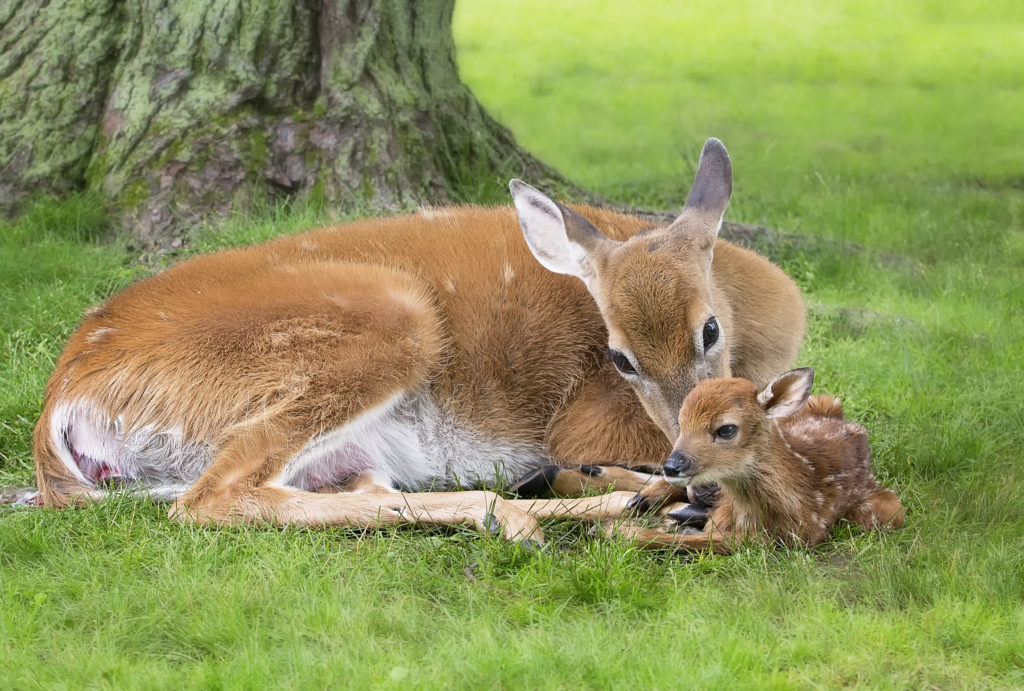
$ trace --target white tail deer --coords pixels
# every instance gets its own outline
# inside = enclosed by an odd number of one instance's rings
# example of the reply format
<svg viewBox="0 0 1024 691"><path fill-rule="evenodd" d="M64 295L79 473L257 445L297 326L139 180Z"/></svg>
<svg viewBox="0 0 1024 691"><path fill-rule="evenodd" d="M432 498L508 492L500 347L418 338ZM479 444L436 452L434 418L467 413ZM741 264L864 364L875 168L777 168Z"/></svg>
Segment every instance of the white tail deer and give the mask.
<svg viewBox="0 0 1024 691"><path fill-rule="evenodd" d="M108 485L126 485L175 502L170 515L184 520L367 525L403 522L466 522L524 538L537 527L520 507L489 492L394 494L466 486L487 486L545 465L608 461L629 465L658 465L678 432L676 415L684 397L699 380L736 373L763 382L792 362L804 334L804 306L795 284L762 256L715 239L731 193L731 163L720 141L705 144L691 194L680 217L666 228L647 228L641 219L595 208L562 206L516 179L510 185L516 208L454 208L355 223L195 258L128 288L87 313L56 364L35 434L34 454L42 502L52 507L103 496Z"/></svg>
<svg viewBox="0 0 1024 691"><path fill-rule="evenodd" d="M784 373L759 392L751 381L737 378L700 382L687 397L679 415L680 434L664 467L665 480L640 492L646 502L631 501L631 508L640 503L669 502L686 498L687 484L719 483L722 491L702 534L672 534L626 526L619 529L648 544L695 550L728 551L733 543L746 537L790 543L817 544L827 538L830 527L844 517L866 529L903 526L904 514L900 499L890 490L880 486L872 473L867 434L863 426L845 419L839 400L826 394L809 398L814 373L809 367ZM691 518L685 507L667 515L687 521Z"/></svg>

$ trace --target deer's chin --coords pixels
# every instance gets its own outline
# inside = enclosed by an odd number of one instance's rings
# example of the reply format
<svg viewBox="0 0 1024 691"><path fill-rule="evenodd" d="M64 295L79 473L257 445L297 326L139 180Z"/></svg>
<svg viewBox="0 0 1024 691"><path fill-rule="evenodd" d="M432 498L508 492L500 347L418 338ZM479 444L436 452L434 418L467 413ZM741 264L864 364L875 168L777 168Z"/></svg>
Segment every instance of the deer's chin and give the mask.
<svg viewBox="0 0 1024 691"><path fill-rule="evenodd" d="M694 476L690 475L682 475L673 477L665 476L664 478L667 483L675 487L684 488L693 483Z"/></svg>

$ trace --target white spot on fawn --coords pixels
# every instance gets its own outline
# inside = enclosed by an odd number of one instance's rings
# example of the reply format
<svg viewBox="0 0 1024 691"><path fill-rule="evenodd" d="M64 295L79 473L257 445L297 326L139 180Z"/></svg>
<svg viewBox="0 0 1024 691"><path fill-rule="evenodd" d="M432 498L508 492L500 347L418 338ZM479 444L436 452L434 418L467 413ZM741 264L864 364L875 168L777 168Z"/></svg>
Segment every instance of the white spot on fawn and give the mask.
<svg viewBox="0 0 1024 691"><path fill-rule="evenodd" d="M503 279L506 284L510 283L514 277L514 273L512 267L506 262L503 267Z"/></svg>
<svg viewBox="0 0 1024 691"><path fill-rule="evenodd" d="M448 293L456 293L456 287L454 282L451 276L450 276L445 279L444 286Z"/></svg>

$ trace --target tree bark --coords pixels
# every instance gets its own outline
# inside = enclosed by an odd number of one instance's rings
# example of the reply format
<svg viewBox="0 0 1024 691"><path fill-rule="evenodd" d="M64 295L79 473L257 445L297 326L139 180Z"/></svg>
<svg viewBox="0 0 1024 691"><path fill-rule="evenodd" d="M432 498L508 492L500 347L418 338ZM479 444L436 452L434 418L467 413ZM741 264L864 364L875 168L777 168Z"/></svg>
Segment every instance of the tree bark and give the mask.
<svg viewBox="0 0 1024 691"><path fill-rule="evenodd" d="M61 194L84 189L98 190L114 215L143 246L167 245L183 237L199 218L221 215L261 198L300 197L342 209L390 210L481 195L496 198L511 175L564 190L571 187L559 173L518 148L510 132L486 113L458 77L451 26L452 0L135 0L7 0L0 9L0 206L10 210L32 193Z"/></svg>

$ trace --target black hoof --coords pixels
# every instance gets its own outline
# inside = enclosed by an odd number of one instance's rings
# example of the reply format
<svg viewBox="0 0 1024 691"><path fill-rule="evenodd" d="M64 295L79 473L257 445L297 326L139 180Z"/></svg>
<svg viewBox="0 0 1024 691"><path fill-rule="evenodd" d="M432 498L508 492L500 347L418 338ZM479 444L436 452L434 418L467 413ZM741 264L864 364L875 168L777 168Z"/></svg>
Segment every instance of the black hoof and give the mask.
<svg viewBox="0 0 1024 691"><path fill-rule="evenodd" d="M676 522L680 527L693 527L703 529L707 521L708 515L706 510L691 504L687 504L681 508L668 513L667 516Z"/></svg>
<svg viewBox="0 0 1024 691"><path fill-rule="evenodd" d="M545 498L553 495L553 484L562 467L555 465L545 465L530 472L521 478L516 484L511 487L511 492L523 498Z"/></svg>
<svg viewBox="0 0 1024 691"><path fill-rule="evenodd" d="M527 539L518 542L518 545L525 551L531 553L539 553L543 552L545 548L544 544L532 539Z"/></svg>
<svg viewBox="0 0 1024 691"><path fill-rule="evenodd" d="M644 513L650 511L652 508L651 502L644 496L639 493L630 499L626 506L626 510L638 513Z"/></svg>
<svg viewBox="0 0 1024 691"><path fill-rule="evenodd" d="M604 471L600 466L592 465L579 465L579 471L589 476L598 476L603 475Z"/></svg>
<svg viewBox="0 0 1024 691"><path fill-rule="evenodd" d="M483 525L487 532L494 535L502 535L502 526L496 517L493 514L489 513L483 517Z"/></svg>
<svg viewBox="0 0 1024 691"><path fill-rule="evenodd" d="M719 497L719 486L716 484L707 484L703 485L688 487L688 497L692 505L699 508L709 509L714 508L718 501Z"/></svg>

